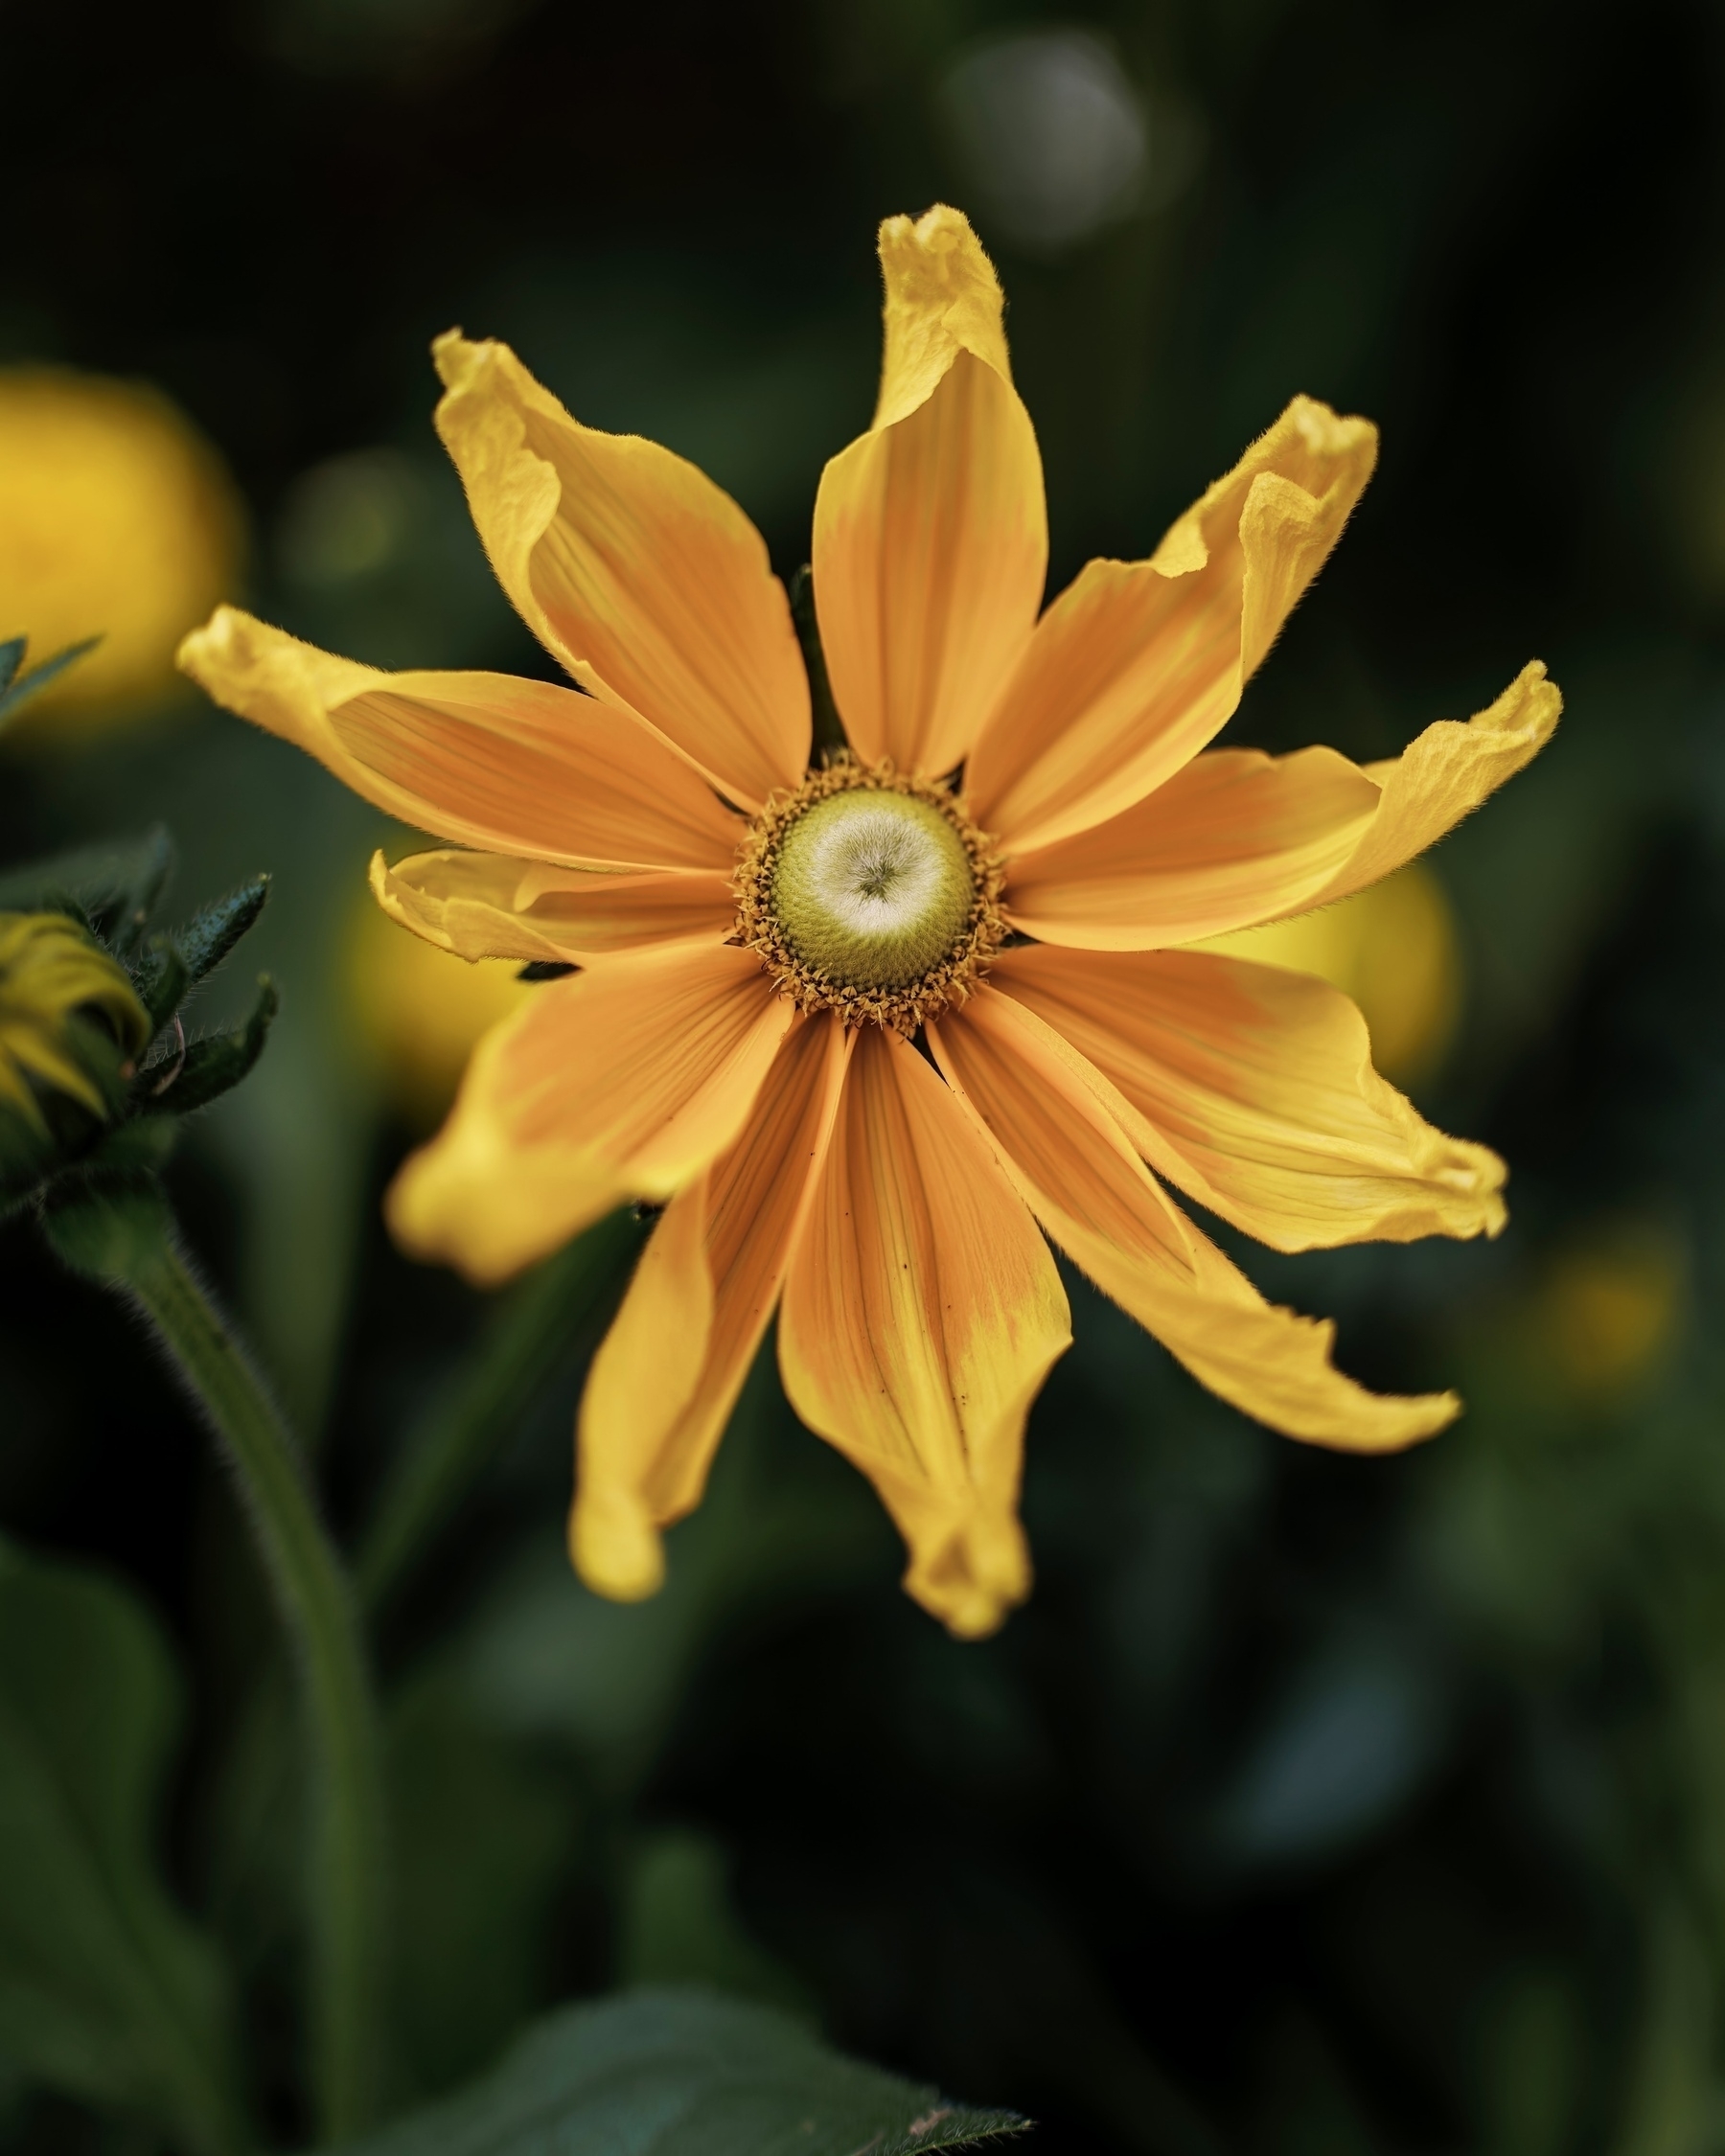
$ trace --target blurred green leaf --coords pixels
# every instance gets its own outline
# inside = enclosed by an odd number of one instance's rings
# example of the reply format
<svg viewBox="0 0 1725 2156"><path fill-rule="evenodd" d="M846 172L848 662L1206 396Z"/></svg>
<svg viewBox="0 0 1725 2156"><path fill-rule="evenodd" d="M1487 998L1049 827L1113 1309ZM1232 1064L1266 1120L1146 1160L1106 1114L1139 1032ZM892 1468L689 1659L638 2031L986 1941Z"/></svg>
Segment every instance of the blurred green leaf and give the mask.
<svg viewBox="0 0 1725 2156"><path fill-rule="evenodd" d="M1626 2109L1611 2144L1614 2156L1695 2156L1719 2146L1720 2117L1714 2053L1717 2000L1705 1948L1689 1913L1675 1897L1667 1906L1650 1908L1645 1936L1642 2023L1629 2076Z"/></svg>
<svg viewBox="0 0 1725 2156"><path fill-rule="evenodd" d="M242 2138L224 1983L209 1945L169 1898L150 1849L152 1822L180 1711L176 1673L164 1642L138 1603L114 1581L34 1557L0 1543L0 2047L28 2076L104 2109L134 2114L199 2155L235 2146Z"/></svg>
<svg viewBox="0 0 1725 2156"><path fill-rule="evenodd" d="M561 1885L571 1864L580 1821L568 1787L551 1769L479 1725L449 1686L433 1677L413 1685L393 1709L388 1735L388 1767L394 1821L397 1930L396 2007L400 2048L418 2089L439 2093L480 2070L553 1991L543 1988Z"/></svg>
<svg viewBox="0 0 1725 2156"><path fill-rule="evenodd" d="M99 935L123 956L134 949L173 866L175 850L166 829L158 825L133 840L79 849L0 873L0 908L24 911L63 907L80 913Z"/></svg>
<svg viewBox="0 0 1725 2156"><path fill-rule="evenodd" d="M587 1319L617 1288L642 1238L641 1227L627 1207L595 1224L530 1272L502 1297L471 1358L394 1459L358 1553L356 1569L362 1598L375 1611L385 1603L436 1547L438 1538L491 1458L526 1416L559 1366L568 1357Z"/></svg>
<svg viewBox="0 0 1725 2156"><path fill-rule="evenodd" d="M711 1836L683 1829L670 1829L644 1837L627 1875L619 1924L618 1972L625 1986L695 1983L799 2012L809 2010L809 1997L789 1969L749 1937L733 1907L724 1851Z"/></svg>
<svg viewBox="0 0 1725 2156"><path fill-rule="evenodd" d="M20 677L17 672L26 649L26 638L12 638L0 647L0 732L11 722L21 707L102 641L100 635L73 644Z"/></svg>
<svg viewBox="0 0 1725 2156"><path fill-rule="evenodd" d="M515 1561L466 1626L455 1651L471 1698L505 1731L572 1744L609 1795L638 1784L658 1751L692 1671L716 1636L743 1611L799 1595L821 1599L873 1574L889 1576L894 1555L890 1535L864 1486L794 1431L792 1450L802 1470L794 1476L763 1457L775 1420L786 1415L769 1346L758 1357L719 1452L702 1507L673 1529L665 1586L641 1603L621 1604L590 1593L574 1576L562 1531L524 1540Z"/></svg>
<svg viewBox="0 0 1725 2156"><path fill-rule="evenodd" d="M588 2150L615 2156L764 2156L779 2149L806 2156L907 2156L1017 2132L1028 2122L1011 2113L954 2105L924 2088L832 2053L797 2022L770 2010L697 1992L650 1991L560 2011L538 2024L486 2080L357 2145L375 2156L537 2156L554 2150Z"/></svg>

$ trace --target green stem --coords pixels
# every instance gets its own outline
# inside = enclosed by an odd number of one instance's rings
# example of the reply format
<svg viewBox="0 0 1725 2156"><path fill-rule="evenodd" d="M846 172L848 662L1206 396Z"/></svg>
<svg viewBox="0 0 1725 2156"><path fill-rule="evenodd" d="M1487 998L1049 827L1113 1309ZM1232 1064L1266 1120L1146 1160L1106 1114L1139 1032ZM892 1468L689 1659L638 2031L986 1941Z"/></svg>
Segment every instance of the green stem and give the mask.
<svg viewBox="0 0 1725 2156"><path fill-rule="evenodd" d="M568 1353L574 1336L611 1286L640 1237L640 1227L625 1209L601 1222L524 1277L500 1303L467 1369L402 1448L380 1495L371 1525L361 1541L355 1568L364 1606L376 1613L389 1601L435 1541L495 1452L519 1426Z"/></svg>
<svg viewBox="0 0 1725 2156"><path fill-rule="evenodd" d="M239 1343L199 1285L181 1253L170 1208L157 1184L149 1181L85 1190L44 1210L44 1226L57 1250L76 1270L126 1296L150 1319L235 1472L299 1677L314 1768L311 1892L314 1965L310 2030L323 2136L334 2141L359 2132L376 2118L381 2080L385 1985L387 1826L378 1724L361 1629L338 1554L320 1520L294 1443Z"/></svg>
<svg viewBox="0 0 1725 2156"><path fill-rule="evenodd" d="M844 749L847 740L832 694L816 608L812 567L805 563L792 579L790 595L794 623L799 639L809 681L812 712L812 748L816 756Z"/></svg>

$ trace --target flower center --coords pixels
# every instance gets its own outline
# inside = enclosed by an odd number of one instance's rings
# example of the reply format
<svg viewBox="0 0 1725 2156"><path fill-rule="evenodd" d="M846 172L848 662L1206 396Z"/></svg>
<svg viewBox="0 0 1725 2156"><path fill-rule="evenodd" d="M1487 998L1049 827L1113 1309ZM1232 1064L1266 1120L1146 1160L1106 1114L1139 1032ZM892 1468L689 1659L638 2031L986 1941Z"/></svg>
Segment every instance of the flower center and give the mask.
<svg viewBox="0 0 1725 2156"><path fill-rule="evenodd" d="M1005 932L997 906L1000 869L957 800L943 789L844 759L812 774L793 795L776 797L753 826L740 857L738 935L804 1009L836 1008L853 1024L869 1019L908 1034L949 1003L962 1000Z"/></svg>
<svg viewBox="0 0 1725 2156"><path fill-rule="evenodd" d="M902 990L949 954L967 924L976 888L969 858L955 829L937 809L910 794L854 791L834 794L809 808L783 836L771 882L771 901L788 945L804 965L834 979L867 988Z"/></svg>

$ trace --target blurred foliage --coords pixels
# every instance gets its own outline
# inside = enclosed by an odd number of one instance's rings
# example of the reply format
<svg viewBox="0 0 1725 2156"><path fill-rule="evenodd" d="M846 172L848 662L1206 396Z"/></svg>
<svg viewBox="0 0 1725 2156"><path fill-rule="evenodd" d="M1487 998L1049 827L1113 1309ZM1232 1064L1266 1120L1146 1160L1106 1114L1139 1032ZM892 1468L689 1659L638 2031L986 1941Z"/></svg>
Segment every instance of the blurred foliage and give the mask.
<svg viewBox="0 0 1725 2156"><path fill-rule="evenodd" d="M210 1945L162 1895L150 1848L162 1782L180 1710L178 1671L151 1618L120 1584L79 1569L31 1559L8 1547L0 1554L0 1893L6 1938L0 1948L0 2041L20 2071L49 2087L139 2113L198 2156L233 2145L240 2133L230 2007Z"/></svg>
<svg viewBox="0 0 1725 2156"><path fill-rule="evenodd" d="M751 2156L758 2150L794 2146L816 2156L848 2156L861 2145L895 2156L977 2145L1023 2128L1014 2114L953 2105L929 2087L918 2087L834 2055L798 2024L769 2011L702 1996L651 1991L549 2016L518 2044L494 2075L464 2095L356 2145L379 2156L527 2156L544 2146L604 2148L661 2156Z"/></svg>
<svg viewBox="0 0 1725 2156"><path fill-rule="evenodd" d="M1000 1640L957 1647L898 1596L896 1550L856 1478L789 1418L764 1368L656 1601L623 1610L586 1596L562 1558L572 1399L607 1297L586 1299L560 1364L383 1618L403 1894L399 1945L402 2095L432 2097L496 2055L527 2018L629 1975L804 2003L833 2039L912 2076L1036 2115L1039 2147L1157 2156L1472 2149L1484 2156L1707 2156L1725 2141L1725 1395L1716 1328L1725 1248L1725 29L1708 0L652 0L623 11L530 0L190 0L171 12L28 3L0 27L13 79L78 92L16 101L3 149L12 209L0 357L155 383L227 460L259 536L247 598L291 630L378 663L550 669L499 600L429 431L428 337L453 323L509 339L585 421L667 440L732 489L794 572L821 463L866 420L876 357L875 219L946 195L971 208L1008 285L1015 363L1047 465L1057 585L1092 552L1136 556L1298 389L1381 421L1380 476L1229 734L1241 744L1389 756L1431 718L1466 716L1538 654L1569 699L1554 746L1422 870L1387 966L1365 909L1322 917L1335 976L1428 1013L1401 1067L1427 1112L1509 1158L1513 1222L1501 1243L1244 1259L1276 1297L1341 1314L1344 1361L1387 1388L1460 1382L1466 1420L1406 1459L1342 1460L1271 1438L1198 1393L1152 1343L1075 1283L1079 1338L1032 1418L1025 1504L1040 1585ZM451 1392L486 1313L458 1284L388 1250L376 1199L432 1102L391 1093L369 1044L400 982L354 998L366 855L394 836L302 758L211 713L162 736L1 747L0 860L172 817L189 890L232 887L267 861L276 894L252 941L286 998L271 1054L176 1161L175 1200L322 1456L336 1519L357 1540ZM75 1283L44 1276L18 1227L0 1238L0 1524L150 1610L184 1666L190 1734L170 1777L165 1844L178 1903L232 1960L273 2132L304 2125L290 2069L292 1791L281 1770L282 1690L229 1496L127 1325ZM3 2027L15 2067L0 2132L29 2156L97 2144L89 2120ZM43 643L111 625L23 609ZM219 976L201 1023L243 1016Z"/></svg>

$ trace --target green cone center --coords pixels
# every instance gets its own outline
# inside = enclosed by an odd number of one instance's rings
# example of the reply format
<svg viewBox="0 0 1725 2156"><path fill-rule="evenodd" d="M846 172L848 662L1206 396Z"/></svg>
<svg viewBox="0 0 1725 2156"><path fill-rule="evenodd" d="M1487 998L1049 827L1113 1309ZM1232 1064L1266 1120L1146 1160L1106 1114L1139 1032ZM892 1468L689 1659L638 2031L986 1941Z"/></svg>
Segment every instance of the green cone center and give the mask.
<svg viewBox="0 0 1725 2156"><path fill-rule="evenodd" d="M915 983L948 957L967 930L977 891L969 857L956 829L937 808L912 795L890 791L856 790L834 793L809 807L783 834L771 881L772 906L786 940L803 965L839 984L863 989L901 989Z"/></svg>

